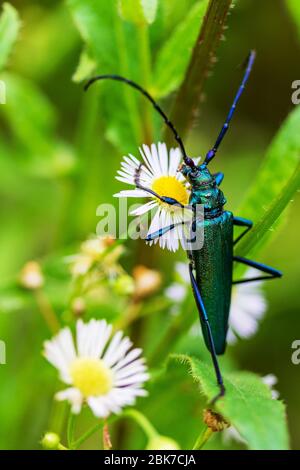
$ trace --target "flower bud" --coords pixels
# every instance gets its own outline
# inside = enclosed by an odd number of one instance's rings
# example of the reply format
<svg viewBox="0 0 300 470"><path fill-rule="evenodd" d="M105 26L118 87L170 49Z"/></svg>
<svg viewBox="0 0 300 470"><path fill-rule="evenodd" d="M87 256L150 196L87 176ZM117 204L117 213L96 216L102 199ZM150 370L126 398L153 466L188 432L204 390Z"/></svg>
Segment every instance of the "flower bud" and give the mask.
<svg viewBox="0 0 300 470"><path fill-rule="evenodd" d="M81 297L77 297L73 300L71 308L74 314L74 315L79 317L83 315L84 314L86 309L86 305L85 300Z"/></svg>
<svg viewBox="0 0 300 470"><path fill-rule="evenodd" d="M161 276L159 272L148 268L142 265L139 265L134 268L133 273L135 284L135 297L139 300L150 296L156 292L157 292L161 285L162 281Z"/></svg>
<svg viewBox="0 0 300 470"><path fill-rule="evenodd" d="M59 446L60 442L60 438L56 433L52 432L47 432L42 439L41 442L42 447L47 450L57 450Z"/></svg>
<svg viewBox="0 0 300 470"><path fill-rule="evenodd" d="M43 274L42 274L40 266L37 262L33 261L30 261L26 263L21 271L20 276L20 282L23 287L27 289L33 290L41 288L43 286L44 282Z"/></svg>

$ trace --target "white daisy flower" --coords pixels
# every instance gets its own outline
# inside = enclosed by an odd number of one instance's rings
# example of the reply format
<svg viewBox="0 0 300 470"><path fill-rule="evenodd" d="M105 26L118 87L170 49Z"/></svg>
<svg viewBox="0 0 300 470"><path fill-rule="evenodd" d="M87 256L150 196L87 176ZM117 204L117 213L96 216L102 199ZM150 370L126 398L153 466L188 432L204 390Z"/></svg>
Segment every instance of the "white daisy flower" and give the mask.
<svg viewBox="0 0 300 470"><path fill-rule="evenodd" d="M243 338L249 338L255 334L259 326L259 322L263 317L267 309L267 302L263 292L263 281L256 281L254 282L237 285L233 289L231 306L229 320L229 329L227 339L228 343L233 344L235 343L238 337ZM246 272L245 278L251 278L256 273L255 269L251 269Z"/></svg>
<svg viewBox="0 0 300 470"><path fill-rule="evenodd" d="M74 414L78 414L81 410L83 403L87 403L95 416L103 418L112 413L119 413L124 406L134 404L136 397L147 395L146 391L142 387L149 376L145 362L141 355L141 349L131 349L132 343L127 337L123 337L123 332L119 331L110 339L112 328L104 319L100 321L92 319L86 324L78 320L76 326L76 346L70 328L63 328L52 340L44 342L44 355L51 364L58 369L61 380L70 387L56 394L56 399L70 401L71 409Z"/></svg>
<svg viewBox="0 0 300 470"><path fill-rule="evenodd" d="M152 144L150 148L144 144L140 151L143 161L142 163L132 155L126 156L121 164L121 169L118 173L117 179L122 182L135 186L137 179L140 185L148 189L153 191L160 196L166 196L177 200L181 205L186 206L189 202L190 191L187 182L181 173L177 171L181 158L181 154L179 148L173 149L168 152L166 144L162 143L158 143L158 145ZM159 242L161 248L166 248L172 251L176 251L179 247L179 240L183 240L183 225L180 223L184 220L190 219L192 215L191 211L185 210L178 206L172 206L163 202L153 195L142 189L136 188L132 190L124 190L114 195L116 197L150 198L148 202L142 205L137 209L131 212L131 215L140 216L150 211L155 210L148 232L148 234L153 233L162 228L176 224L175 228L162 235L162 236L148 243L150 244Z"/></svg>
<svg viewBox="0 0 300 470"><path fill-rule="evenodd" d="M268 374L262 378L262 381L270 388L273 400L274 399L278 399L280 394L279 393L274 387L278 382L278 378L273 374Z"/></svg>
<svg viewBox="0 0 300 470"><path fill-rule="evenodd" d="M258 281L237 285L233 287L231 305L229 319L229 328L227 338L228 343L232 344L236 342L238 337L243 338L249 338L255 334L259 326L259 322L263 317L267 308L267 303L263 291L263 282ZM188 265L189 264L181 262L175 264L176 275L180 282L173 282L165 291L165 295L171 300L178 302L182 302L186 296L190 287ZM246 272L245 277L250 278L256 273L255 269L250 269ZM192 329L192 332L197 331L198 335L199 328L197 322L197 330Z"/></svg>

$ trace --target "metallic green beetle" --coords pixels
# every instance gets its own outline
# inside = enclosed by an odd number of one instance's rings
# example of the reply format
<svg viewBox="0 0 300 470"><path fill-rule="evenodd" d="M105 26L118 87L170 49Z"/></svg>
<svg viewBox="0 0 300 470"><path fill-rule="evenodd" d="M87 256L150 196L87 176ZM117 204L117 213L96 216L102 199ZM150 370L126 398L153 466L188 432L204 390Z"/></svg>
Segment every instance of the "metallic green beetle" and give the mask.
<svg viewBox="0 0 300 470"><path fill-rule="evenodd" d="M201 248L187 249L190 277L192 288L199 314L205 343L211 355L219 388L219 392L210 403L213 404L225 394L225 388L217 357L225 352L232 284L242 283L281 277L281 272L273 268L245 258L234 256L234 245L250 230L253 225L251 221L240 217L235 217L231 212L223 210L226 200L219 187L224 177L223 173L211 174L207 166L215 156L220 145L228 129L235 110L249 77L255 58L255 51L250 51L244 76L224 124L212 149L207 153L203 164L198 166L187 154L181 138L173 125L164 112L147 91L134 82L118 75L100 75L93 78L86 84L85 89L98 80L109 79L122 82L134 88L140 92L149 100L171 130L182 152L183 163L179 169L191 185L191 193L188 208L193 211L193 217L191 225L191 240L196 239L204 234L204 241ZM252 278L233 281L233 262L238 262L256 269L265 274ZM139 180L139 170L135 176L136 187L145 191L159 199L164 203L185 208L181 203L167 195L161 196L149 188L142 186ZM174 229L175 225L173 224L148 235L146 240L151 241ZM234 240L233 234L235 225L246 229ZM196 209L199 204L204 208L204 217L198 218Z"/></svg>

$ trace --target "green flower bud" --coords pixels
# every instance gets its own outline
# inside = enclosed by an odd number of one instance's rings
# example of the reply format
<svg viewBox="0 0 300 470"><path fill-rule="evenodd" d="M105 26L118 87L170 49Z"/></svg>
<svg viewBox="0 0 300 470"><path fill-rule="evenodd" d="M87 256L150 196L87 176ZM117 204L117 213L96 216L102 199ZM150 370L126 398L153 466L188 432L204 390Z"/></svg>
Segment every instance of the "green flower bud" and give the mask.
<svg viewBox="0 0 300 470"><path fill-rule="evenodd" d="M122 274L114 281L114 285L113 286L116 293L116 294L121 295L130 295L134 293L135 286L132 277L126 274Z"/></svg>
<svg viewBox="0 0 300 470"><path fill-rule="evenodd" d="M47 432L42 439L41 442L42 447L47 450L57 450L59 446L60 442L60 438L56 433L52 432Z"/></svg>

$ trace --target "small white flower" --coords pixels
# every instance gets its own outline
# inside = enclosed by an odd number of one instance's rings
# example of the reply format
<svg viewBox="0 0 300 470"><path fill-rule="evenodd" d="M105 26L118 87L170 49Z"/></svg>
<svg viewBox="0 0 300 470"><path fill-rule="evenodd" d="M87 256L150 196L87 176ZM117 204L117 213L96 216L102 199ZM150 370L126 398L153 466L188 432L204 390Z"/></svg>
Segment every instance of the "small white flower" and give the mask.
<svg viewBox="0 0 300 470"><path fill-rule="evenodd" d="M91 320L86 324L78 320L76 326L76 347L69 327L63 328L52 340L44 342L44 355L51 364L58 369L61 380L70 387L56 394L56 399L70 401L73 414L78 414L81 410L82 404L86 402L96 417L106 417L111 413L119 413L124 406L134 404L136 397L147 395L146 391L142 387L149 376L145 362L141 355L141 349L131 349L132 343L127 337L123 337L123 332L119 331L110 339L112 328L105 320Z"/></svg>
<svg viewBox="0 0 300 470"><path fill-rule="evenodd" d="M120 181L135 186L137 174L139 183L144 187L153 191L160 196L166 196L175 199L183 205L188 205L190 193L187 182L181 173L177 171L181 158L180 150L178 148L168 151L165 143L158 143L158 145L152 144L151 147L144 145L140 152L144 162L142 163L132 155L126 156L121 164L121 168L116 178ZM139 216L155 209L148 233L153 233L162 228L170 226L173 224L179 224L173 229L148 244L159 242L160 247L175 251L179 248L179 242L183 237L183 225L179 223L191 216L190 211L183 211L179 206L172 206L161 201L156 197L141 189L136 188L132 190L124 190L116 194L115 197L124 197L147 198L151 200L130 213L133 215Z"/></svg>
<svg viewBox="0 0 300 470"><path fill-rule="evenodd" d="M263 282L259 281L242 284L233 287L231 306L229 320L229 328L227 340L230 344L236 343L237 337L244 338L249 338L255 334L259 326L259 322L263 317L267 308L267 302L263 292ZM246 273L245 277L248 278L254 277L256 271L253 269L249 269Z"/></svg>
<svg viewBox="0 0 300 470"><path fill-rule="evenodd" d="M262 381L270 388L273 400L274 399L278 399L280 394L279 393L274 387L277 383L278 381L277 377L273 374L268 374L262 378Z"/></svg>

